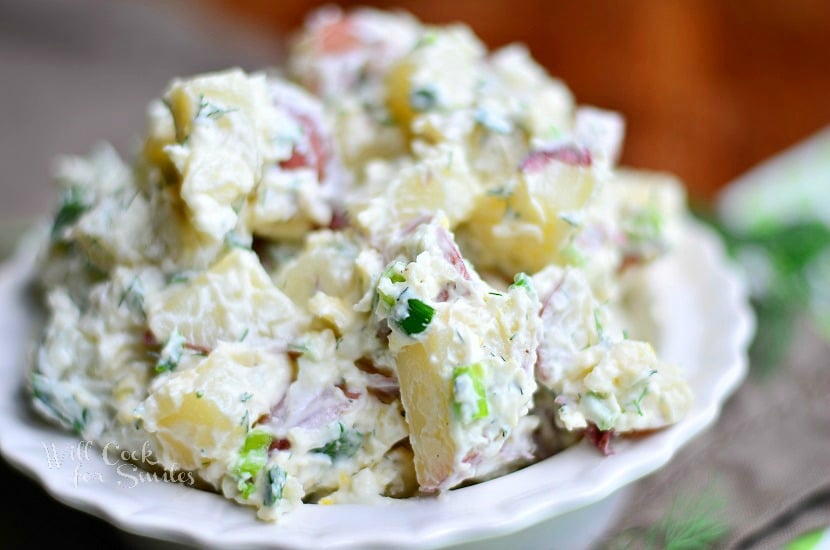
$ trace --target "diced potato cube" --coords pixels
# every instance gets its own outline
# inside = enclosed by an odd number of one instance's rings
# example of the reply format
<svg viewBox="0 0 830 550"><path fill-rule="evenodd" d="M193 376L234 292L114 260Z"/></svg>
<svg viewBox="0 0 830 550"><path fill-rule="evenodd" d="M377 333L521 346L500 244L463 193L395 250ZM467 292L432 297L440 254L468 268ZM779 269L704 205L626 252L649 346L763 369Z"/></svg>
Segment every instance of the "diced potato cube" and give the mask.
<svg viewBox="0 0 830 550"><path fill-rule="evenodd" d="M585 208L597 184L596 174L590 167L573 165L551 159L540 169L524 170L518 178L504 187L490 190L479 198L469 222L459 229L460 237L477 266L496 269L510 275L518 271L535 272L552 263L565 263L567 259L562 252L569 239L576 231L573 223L568 221L568 216Z"/></svg>
<svg viewBox="0 0 830 550"><path fill-rule="evenodd" d="M199 469L215 461L231 464L245 438L245 434L260 416L267 413L283 396L292 376L292 367L286 355L269 353L240 344L223 343L205 358L192 355L182 361L178 368L170 373L159 377L153 384L151 393L139 409L144 429L156 436L159 444L159 457L164 467L191 470Z"/></svg>
<svg viewBox="0 0 830 550"><path fill-rule="evenodd" d="M234 249L209 269L184 284L172 284L166 289L148 296L146 302L149 325L158 340L165 341L176 328L189 344L211 349L221 340L232 341L261 338L287 342L293 338L306 321L304 316L285 295L276 288L261 266L255 254L249 250Z"/></svg>
<svg viewBox="0 0 830 550"><path fill-rule="evenodd" d="M349 208L355 215L358 226L371 236L382 240L389 239L391 235L390 228L402 229L420 217L442 211L446 216L452 228L468 218L481 191L476 178L469 167L464 149L456 145L442 144L434 147L417 147L420 157L419 164L405 167L390 181L381 182L385 188L365 204L356 204Z"/></svg>
<svg viewBox="0 0 830 550"><path fill-rule="evenodd" d="M463 266L451 235L436 221L419 227L401 246L416 256L416 260L407 264L398 261L382 276L378 285L379 298L376 313L390 325L389 347L395 358L402 400L410 433L418 482L422 490L443 490L493 469L493 462L505 463L501 449L529 410L536 386L533 375L539 326L539 300L528 277L503 292L496 291Z"/></svg>

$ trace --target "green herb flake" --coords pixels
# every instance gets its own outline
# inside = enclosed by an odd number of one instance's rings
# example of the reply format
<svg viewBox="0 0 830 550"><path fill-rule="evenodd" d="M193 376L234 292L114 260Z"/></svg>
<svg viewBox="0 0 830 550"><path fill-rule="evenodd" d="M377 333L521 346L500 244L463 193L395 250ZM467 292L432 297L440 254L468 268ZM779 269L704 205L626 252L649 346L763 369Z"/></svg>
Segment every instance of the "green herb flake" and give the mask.
<svg viewBox="0 0 830 550"><path fill-rule="evenodd" d="M583 253L572 243L562 249L561 254L563 261L569 265L580 267L584 266L587 260Z"/></svg>
<svg viewBox="0 0 830 550"><path fill-rule="evenodd" d="M202 117L208 118L214 120L216 120L227 114L238 111L238 108L223 108L205 99L203 94L200 94L198 107L194 117L194 119Z"/></svg>
<svg viewBox="0 0 830 550"><path fill-rule="evenodd" d="M419 39L414 48L417 49L428 46L431 46L435 44L437 40L437 34L433 32L427 32Z"/></svg>
<svg viewBox="0 0 830 550"><path fill-rule="evenodd" d="M333 461L342 458L348 458L354 456L363 445L364 437L361 432L354 430L346 430L341 423L339 436L321 447L311 449L310 452L328 456Z"/></svg>
<svg viewBox="0 0 830 550"><path fill-rule="evenodd" d="M117 305L120 307L126 303L127 307L133 311L140 311L143 315L144 309L144 290L142 282L140 278L136 275L132 280L127 287L121 294Z"/></svg>
<svg viewBox="0 0 830 550"><path fill-rule="evenodd" d="M646 207L635 212L626 225L625 232L627 238L634 243L642 243L655 241L659 240L663 230L664 221L662 215L659 210L653 207Z"/></svg>
<svg viewBox="0 0 830 550"><path fill-rule="evenodd" d="M604 340L605 335L604 331L604 327L600 319L600 313L599 309L594 309L594 316L595 326L598 336L600 340Z"/></svg>
<svg viewBox="0 0 830 550"><path fill-rule="evenodd" d="M434 91L426 88L420 88L412 91L409 96L409 103L413 110L420 112L427 111L434 108L437 104L437 97Z"/></svg>
<svg viewBox="0 0 830 550"><path fill-rule="evenodd" d="M174 370L178 365L181 359L184 350L185 338L180 334L176 328L168 338L160 353L158 362L155 367L156 372L168 372Z"/></svg>
<svg viewBox="0 0 830 550"><path fill-rule="evenodd" d="M488 196L500 198L505 199L510 198L513 194L513 189L509 187L497 187L488 190L485 194Z"/></svg>
<svg viewBox="0 0 830 550"><path fill-rule="evenodd" d="M486 129L499 134L509 134L513 128L512 122L506 117L488 110L478 108L474 113L474 120Z"/></svg>
<svg viewBox="0 0 830 550"><path fill-rule="evenodd" d="M251 244L250 239L245 239L244 237L233 231L229 231L225 236L224 240L225 244L228 248L237 248L247 250L251 250Z"/></svg>
<svg viewBox="0 0 830 550"><path fill-rule="evenodd" d="M527 274L523 272L519 272L514 275L514 281L511 287L522 288L528 290L533 289L533 285L532 280Z"/></svg>
<svg viewBox="0 0 830 550"><path fill-rule="evenodd" d="M282 499L284 487L287 477L286 472L278 466L274 466L268 470L267 477L267 482L265 486L265 492L263 500L263 504L267 506L272 506L277 502Z"/></svg>
<svg viewBox="0 0 830 550"><path fill-rule="evenodd" d="M558 218L566 223L572 227L577 228L581 226L581 221L578 215L568 212L564 212L559 214Z"/></svg>
<svg viewBox="0 0 830 550"><path fill-rule="evenodd" d="M66 228L76 223L80 218L91 206L85 192L80 187L71 187L62 197L59 209L55 216L51 231L51 237L54 242L63 241L63 234Z"/></svg>
<svg viewBox="0 0 830 550"><path fill-rule="evenodd" d="M240 397L240 401L244 403L250 400L253 396L253 394L249 392L244 392Z"/></svg>
<svg viewBox="0 0 830 550"><path fill-rule="evenodd" d="M180 284L188 282L190 279L190 274L187 272L178 272L170 276L168 283L171 284Z"/></svg>
<svg viewBox="0 0 830 550"><path fill-rule="evenodd" d="M645 398L647 394L649 389L649 385L647 383L643 388L642 392L640 394L637 398L632 404L633 404L639 416L644 416L644 414L641 407L643 399Z"/></svg>
<svg viewBox="0 0 830 550"><path fill-rule="evenodd" d="M32 395L36 403L43 409L45 413L61 423L65 427L81 435L89 421L90 415L88 408L82 408L73 395L62 392L55 386L53 381L38 373L34 373L32 377Z"/></svg>

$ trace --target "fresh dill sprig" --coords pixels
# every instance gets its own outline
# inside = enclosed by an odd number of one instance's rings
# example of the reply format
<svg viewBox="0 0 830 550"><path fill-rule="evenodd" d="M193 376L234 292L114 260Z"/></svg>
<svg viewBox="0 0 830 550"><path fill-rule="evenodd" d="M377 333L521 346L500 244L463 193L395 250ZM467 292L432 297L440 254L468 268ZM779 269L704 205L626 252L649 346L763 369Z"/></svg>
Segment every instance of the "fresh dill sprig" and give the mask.
<svg viewBox="0 0 830 550"><path fill-rule="evenodd" d="M611 550L641 550L703 550L715 547L729 531L723 512L728 504L725 498L715 488L712 482L697 494L676 496L665 516L650 526L631 528L615 536L601 547Z"/></svg>

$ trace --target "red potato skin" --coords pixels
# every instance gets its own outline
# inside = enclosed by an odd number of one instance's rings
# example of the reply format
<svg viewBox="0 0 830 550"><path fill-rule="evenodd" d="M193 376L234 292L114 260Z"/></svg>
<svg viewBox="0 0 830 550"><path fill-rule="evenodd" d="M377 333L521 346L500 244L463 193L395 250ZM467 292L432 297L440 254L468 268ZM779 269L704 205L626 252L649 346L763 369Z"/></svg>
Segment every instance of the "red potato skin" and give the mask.
<svg viewBox="0 0 830 550"><path fill-rule="evenodd" d="M521 170L528 173L538 172L545 168L550 162L557 161L571 166L584 167L590 167L592 163L591 153L587 148L575 145L570 144L550 149L544 149L531 152L522 162L520 166Z"/></svg>

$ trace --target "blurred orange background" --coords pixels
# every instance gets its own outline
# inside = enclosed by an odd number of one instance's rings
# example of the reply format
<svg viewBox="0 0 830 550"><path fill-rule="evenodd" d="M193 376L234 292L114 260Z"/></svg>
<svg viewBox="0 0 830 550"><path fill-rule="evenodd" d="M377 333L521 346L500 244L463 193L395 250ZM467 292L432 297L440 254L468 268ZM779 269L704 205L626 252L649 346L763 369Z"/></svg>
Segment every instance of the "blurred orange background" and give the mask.
<svg viewBox="0 0 830 550"><path fill-rule="evenodd" d="M693 199L710 199L716 190L752 166L830 123L830 2L823 0L775 1L753 0L589 0L573 1L519 0L365 0L338 2L343 8L362 5L404 9L429 23L466 22L491 48L517 41L526 43L536 59L571 88L579 102L620 111L627 118L627 134L622 163L673 172L684 180ZM241 19L284 36L301 24L309 9L332 2L293 0L213 0L215 6Z"/></svg>

